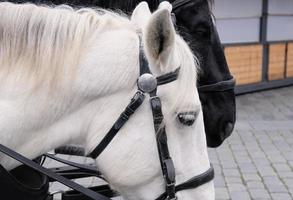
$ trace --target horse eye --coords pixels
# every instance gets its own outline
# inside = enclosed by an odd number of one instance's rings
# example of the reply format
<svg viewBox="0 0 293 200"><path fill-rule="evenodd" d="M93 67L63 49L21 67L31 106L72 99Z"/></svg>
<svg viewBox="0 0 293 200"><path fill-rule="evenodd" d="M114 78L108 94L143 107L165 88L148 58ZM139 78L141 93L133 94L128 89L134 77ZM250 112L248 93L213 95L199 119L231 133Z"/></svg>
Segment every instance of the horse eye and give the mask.
<svg viewBox="0 0 293 200"><path fill-rule="evenodd" d="M199 36L203 37L207 35L208 31L206 29L202 28L198 28L196 31L196 34Z"/></svg>
<svg viewBox="0 0 293 200"><path fill-rule="evenodd" d="M194 34L195 32L196 36L201 37L208 37L209 33L209 28L205 26L201 25L198 25L194 31Z"/></svg>
<svg viewBox="0 0 293 200"><path fill-rule="evenodd" d="M180 123L184 125L189 126L193 125L198 115L198 112L182 112L184 113L179 113L177 116L178 119Z"/></svg>

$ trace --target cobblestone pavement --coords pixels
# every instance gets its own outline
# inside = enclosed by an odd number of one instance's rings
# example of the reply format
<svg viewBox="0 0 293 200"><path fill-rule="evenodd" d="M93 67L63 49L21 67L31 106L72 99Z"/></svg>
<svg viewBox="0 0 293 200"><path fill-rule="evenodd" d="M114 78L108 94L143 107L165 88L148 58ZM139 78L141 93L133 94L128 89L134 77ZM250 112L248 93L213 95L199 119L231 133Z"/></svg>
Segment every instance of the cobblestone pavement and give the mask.
<svg viewBox="0 0 293 200"><path fill-rule="evenodd" d="M216 149L209 149L210 158L215 167L216 175L215 181L216 191L216 200L239 200L254 199L259 200L263 199L282 200L293 200L293 102L293 87L285 88L240 96L237 97L237 122L232 136L220 147Z"/></svg>
<svg viewBox="0 0 293 200"><path fill-rule="evenodd" d="M216 149L209 149L210 158L215 168L215 172L216 200L261 200L265 199L278 200L293 200L293 101L293 86L285 88L257 93L238 96L236 100L237 104L237 122L233 134L226 140L222 146ZM80 182L86 186L94 184L96 180L81 180ZM60 184L54 184L51 188L52 191L61 189ZM85 158L73 158L73 160L80 159L80 162L86 163L91 161ZM55 166L54 162L46 164L50 166Z"/></svg>

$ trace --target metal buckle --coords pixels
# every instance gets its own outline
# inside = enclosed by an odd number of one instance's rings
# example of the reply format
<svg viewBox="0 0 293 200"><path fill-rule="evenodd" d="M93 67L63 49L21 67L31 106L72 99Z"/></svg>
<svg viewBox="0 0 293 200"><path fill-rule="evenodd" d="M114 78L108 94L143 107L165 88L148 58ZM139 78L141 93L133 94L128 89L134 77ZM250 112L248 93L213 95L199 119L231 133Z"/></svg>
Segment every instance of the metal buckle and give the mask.
<svg viewBox="0 0 293 200"><path fill-rule="evenodd" d="M179 198L176 196L173 198L167 197L166 200L177 200Z"/></svg>
<svg viewBox="0 0 293 200"><path fill-rule="evenodd" d="M137 84L139 89L144 92L149 93L153 91L157 88L157 80L153 75L149 73L144 73L146 74L142 74L138 79Z"/></svg>

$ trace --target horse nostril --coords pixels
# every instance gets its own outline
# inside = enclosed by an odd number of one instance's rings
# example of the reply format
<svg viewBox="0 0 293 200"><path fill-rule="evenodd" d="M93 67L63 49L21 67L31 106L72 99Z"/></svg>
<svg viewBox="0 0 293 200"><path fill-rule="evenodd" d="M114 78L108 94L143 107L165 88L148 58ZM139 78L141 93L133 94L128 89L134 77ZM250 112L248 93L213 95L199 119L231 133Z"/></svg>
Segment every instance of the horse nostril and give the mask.
<svg viewBox="0 0 293 200"><path fill-rule="evenodd" d="M226 123L224 131L226 136L230 135L233 130L234 126L233 123L229 122L227 123Z"/></svg>

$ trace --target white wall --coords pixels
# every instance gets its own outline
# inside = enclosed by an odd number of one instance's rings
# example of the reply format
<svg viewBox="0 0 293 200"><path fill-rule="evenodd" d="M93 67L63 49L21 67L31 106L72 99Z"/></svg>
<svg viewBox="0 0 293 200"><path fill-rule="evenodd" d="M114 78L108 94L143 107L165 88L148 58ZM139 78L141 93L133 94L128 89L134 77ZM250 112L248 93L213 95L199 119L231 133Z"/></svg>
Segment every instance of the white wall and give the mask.
<svg viewBox="0 0 293 200"><path fill-rule="evenodd" d="M250 42L258 42L260 38L260 28L259 30L260 22L260 18L262 11L262 0L215 0L213 12L216 18L216 23L217 27L222 43L227 43Z"/></svg>
<svg viewBox="0 0 293 200"><path fill-rule="evenodd" d="M268 26L267 39L268 41L289 40L293 40L293 0L269 0L269 9Z"/></svg>
<svg viewBox="0 0 293 200"><path fill-rule="evenodd" d="M222 20L222 19L216 21L217 27L218 32L222 43L227 43L248 42L255 42L259 41L260 34L259 31L260 22L259 18L241 18L237 19L226 19Z"/></svg>
<svg viewBox="0 0 293 200"><path fill-rule="evenodd" d="M256 17L260 17L261 15L262 4L262 0L214 0L214 6L213 12L217 19L234 18Z"/></svg>
<svg viewBox="0 0 293 200"><path fill-rule="evenodd" d="M260 19L262 11L262 0L215 0L213 12L216 17L216 22L217 28L219 32L220 38L223 43L253 42L259 42L260 36ZM267 41L293 40L293 0L268 0L269 2L268 12L267 37Z"/></svg>

